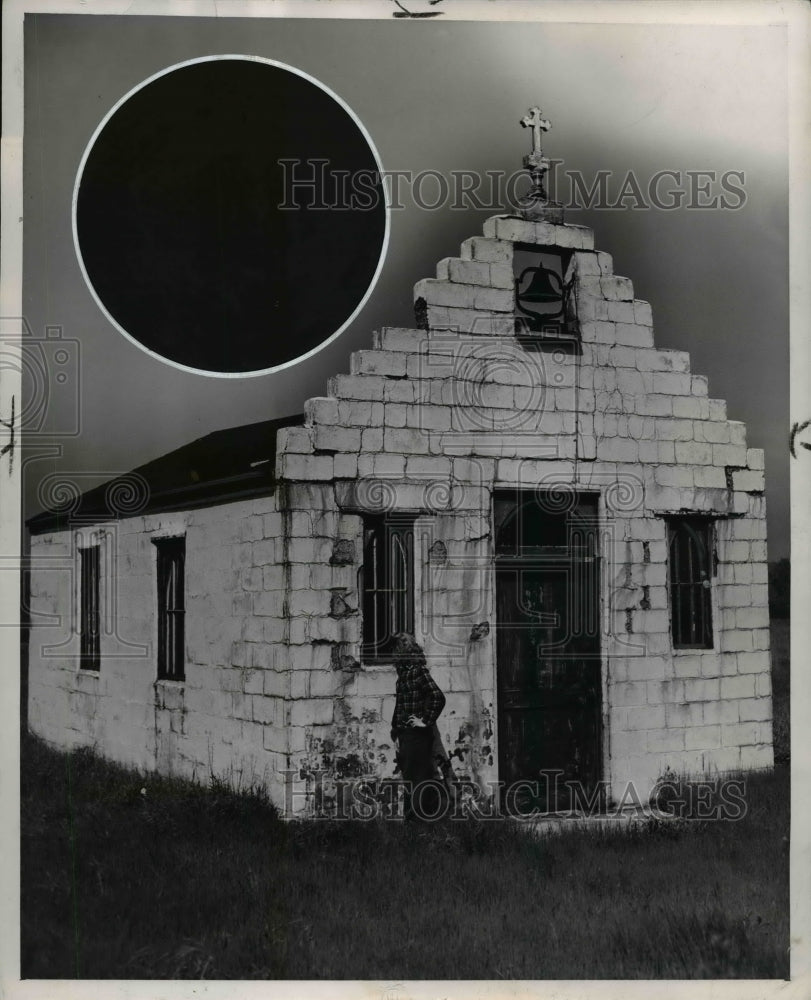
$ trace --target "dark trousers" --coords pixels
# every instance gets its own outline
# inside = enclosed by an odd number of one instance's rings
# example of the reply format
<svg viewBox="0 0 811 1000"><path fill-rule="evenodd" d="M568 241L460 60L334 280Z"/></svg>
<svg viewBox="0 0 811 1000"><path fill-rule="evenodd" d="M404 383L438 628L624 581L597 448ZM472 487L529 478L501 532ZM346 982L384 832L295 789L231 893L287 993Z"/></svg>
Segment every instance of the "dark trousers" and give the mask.
<svg viewBox="0 0 811 1000"><path fill-rule="evenodd" d="M404 817L406 821L431 819L441 812L441 795L439 783L435 779L435 774L432 755L433 731L431 727L415 728L398 732L398 756L401 773L405 783L404 790Z"/></svg>

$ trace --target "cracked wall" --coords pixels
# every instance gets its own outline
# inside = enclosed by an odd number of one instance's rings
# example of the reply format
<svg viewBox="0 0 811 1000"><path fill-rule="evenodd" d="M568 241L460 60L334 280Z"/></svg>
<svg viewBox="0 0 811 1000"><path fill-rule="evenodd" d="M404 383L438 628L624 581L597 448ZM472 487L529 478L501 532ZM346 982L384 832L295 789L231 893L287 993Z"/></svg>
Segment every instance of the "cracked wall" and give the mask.
<svg viewBox="0 0 811 1000"><path fill-rule="evenodd" d="M307 401L305 426L281 432L277 471L283 480L331 482L338 509L360 513L405 509L418 514L417 632L435 678L449 698L439 726L457 773L483 784L497 778L496 666L493 634L472 645L466 639L477 622L494 619L491 495L498 488L598 491L601 499L604 778L616 789L629 780L650 785L668 768L695 773L770 765L772 757L763 452L747 448L744 424L727 419L725 402L709 397L707 378L691 373L688 354L655 348L650 304L635 299L630 279L614 276L610 255L594 251L590 230L497 217L487 221L483 235L464 242L460 257L440 261L436 276L415 286L417 329L387 328L376 333L373 350L354 353L349 374L330 379L328 396ZM570 272L583 353L550 350L533 356L514 337L512 252L516 243L571 249ZM715 521L718 564L713 586L714 649L674 651L670 634L666 516L683 512L709 514ZM385 747L395 682L394 669L361 665L358 637L343 636L342 650L355 666L335 704L357 716L368 708L381 722L358 723L364 747ZM295 738L305 761L307 734L318 733L321 746L340 726L325 706L312 704L322 719ZM342 741L337 739L321 765L341 768Z"/></svg>
<svg viewBox="0 0 811 1000"><path fill-rule="evenodd" d="M102 635L102 672L97 678L77 670L72 586L56 571L32 573L32 610L62 615L60 627L32 627L31 727L59 744L91 743L120 761L187 773L254 774L283 802L285 773L293 778L294 810L305 814L334 806L337 781L366 772L387 781L395 771L389 729L396 685L393 666L362 663L359 581L363 514L405 510L415 515L415 631L448 702L438 724L456 773L485 787L498 776L492 498L494 489L593 491L600 497L603 740L604 777L615 790L631 779L644 787L667 770L696 773L771 765L772 747L763 453L747 447L744 424L727 418L725 402L709 397L707 378L691 373L688 354L655 348L650 305L634 298L631 281L613 274L611 255L595 250L591 230L497 216L415 289L417 327L378 330L371 349L353 353L349 373L330 378L327 395L306 401L304 425L278 431L274 497L115 522L118 569L109 571L122 592L116 635ZM717 566L712 591L715 646L707 650L674 650L671 641L665 516L686 511L712 516L716 526ZM530 351L515 338L512 256L516 244L570 250L571 306L583 349ZM155 682L154 652L132 655L115 636L154 648L154 571L151 535L181 530L187 533L187 671L183 685ZM32 557L56 555L69 565L73 532L35 536Z"/></svg>

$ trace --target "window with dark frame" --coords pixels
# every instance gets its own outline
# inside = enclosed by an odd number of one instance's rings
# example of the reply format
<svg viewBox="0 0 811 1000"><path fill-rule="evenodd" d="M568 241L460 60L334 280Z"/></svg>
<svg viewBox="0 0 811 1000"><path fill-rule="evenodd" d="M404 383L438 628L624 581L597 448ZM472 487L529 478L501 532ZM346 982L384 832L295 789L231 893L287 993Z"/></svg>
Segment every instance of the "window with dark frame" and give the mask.
<svg viewBox="0 0 811 1000"><path fill-rule="evenodd" d="M527 346L548 343L558 346L565 344L576 347L579 343L579 334L576 319L570 307L573 280L565 280L573 251L562 251L556 248L518 244L514 247L513 264L515 295L515 330L518 340Z"/></svg>
<svg viewBox="0 0 811 1000"><path fill-rule="evenodd" d="M362 658L367 662L384 661L390 653L393 636L399 632L413 633L414 625L414 517L392 516L363 517L363 563L360 572L359 591L362 595L363 624L362 645Z"/></svg>
<svg viewBox="0 0 811 1000"><path fill-rule="evenodd" d="M80 668L84 670L100 671L100 549L98 545L88 547L79 549L80 565Z"/></svg>
<svg viewBox="0 0 811 1000"><path fill-rule="evenodd" d="M185 680L185 537L180 537L153 539L157 552L158 641L157 660L157 679Z"/></svg>
<svg viewBox="0 0 811 1000"><path fill-rule="evenodd" d="M711 580L713 573L713 536L712 523L709 519L696 517L682 517L668 519L669 560L668 564L672 638L674 648L713 648L713 639L711 596Z"/></svg>

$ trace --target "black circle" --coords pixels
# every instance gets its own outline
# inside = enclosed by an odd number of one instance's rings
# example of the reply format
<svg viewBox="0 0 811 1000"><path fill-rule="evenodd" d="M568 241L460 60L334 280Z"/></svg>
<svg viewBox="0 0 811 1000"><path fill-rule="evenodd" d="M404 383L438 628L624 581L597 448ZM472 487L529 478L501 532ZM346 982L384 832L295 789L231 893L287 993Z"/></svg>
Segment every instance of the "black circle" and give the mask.
<svg viewBox="0 0 811 1000"><path fill-rule="evenodd" d="M378 267L386 230L385 198L374 152L354 117L319 85L283 67L247 59L225 58L185 65L154 79L125 100L104 125L86 156L76 199L76 234L84 269L99 300L118 326L145 348L180 365L212 373L247 373L278 367L318 347L345 324L363 299ZM313 178L316 184L292 186L291 182Z"/></svg>

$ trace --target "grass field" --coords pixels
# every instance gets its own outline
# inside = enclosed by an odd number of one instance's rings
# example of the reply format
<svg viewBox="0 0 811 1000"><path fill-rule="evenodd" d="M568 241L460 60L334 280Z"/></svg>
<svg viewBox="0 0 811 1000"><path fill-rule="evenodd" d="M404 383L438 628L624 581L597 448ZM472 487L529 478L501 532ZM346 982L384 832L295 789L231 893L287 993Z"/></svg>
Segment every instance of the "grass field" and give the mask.
<svg viewBox="0 0 811 1000"><path fill-rule="evenodd" d="M538 839L503 823L452 822L428 831L390 823L283 823L260 794L238 796L221 787L206 788L171 779L139 775L111 765L86 752L61 755L28 736L23 743L22 806L22 973L25 978L240 978L419 979L782 978L788 976L788 770L747 777L747 816L740 821L660 824L645 830L586 831ZM775 714L787 710L787 689L775 663Z"/></svg>
<svg viewBox="0 0 811 1000"><path fill-rule="evenodd" d="M788 619L773 619L771 627L771 650L773 694L774 740L775 761L786 765L790 760L790 729L789 725L790 703L790 623Z"/></svg>

